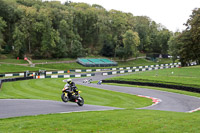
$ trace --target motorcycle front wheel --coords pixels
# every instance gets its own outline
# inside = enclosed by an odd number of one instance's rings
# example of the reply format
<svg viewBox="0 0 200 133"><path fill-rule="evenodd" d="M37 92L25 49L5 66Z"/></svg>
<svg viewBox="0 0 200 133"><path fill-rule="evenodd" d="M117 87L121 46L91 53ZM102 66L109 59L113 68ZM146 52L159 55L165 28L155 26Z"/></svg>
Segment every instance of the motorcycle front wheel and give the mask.
<svg viewBox="0 0 200 133"><path fill-rule="evenodd" d="M65 96L65 93L62 93L61 98L63 102L68 102L69 101L68 96Z"/></svg>

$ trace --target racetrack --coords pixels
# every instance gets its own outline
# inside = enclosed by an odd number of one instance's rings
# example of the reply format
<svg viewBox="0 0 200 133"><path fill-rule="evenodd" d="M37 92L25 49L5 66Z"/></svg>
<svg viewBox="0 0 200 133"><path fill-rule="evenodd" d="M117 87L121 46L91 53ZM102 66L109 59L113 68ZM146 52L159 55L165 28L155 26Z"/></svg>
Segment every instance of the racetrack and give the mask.
<svg viewBox="0 0 200 133"><path fill-rule="evenodd" d="M115 91L120 92L127 93L135 95L140 95L152 97L160 99L162 102L159 103L153 106L152 106L141 108L142 109L161 110L166 111L185 112L192 112L200 107L200 98L195 97L186 95L168 92L156 90L142 88L130 87L115 86L111 85L107 85L101 84L103 85L92 84L88 84L82 83L82 79L76 79L74 80L78 83L77 84L89 86L102 89ZM98 80L100 80L115 76L119 76L120 75L115 75L103 76L99 75L99 76L92 77L92 79L93 81Z"/></svg>
<svg viewBox="0 0 200 133"><path fill-rule="evenodd" d="M103 106L89 105L79 106L75 103L66 103L57 101L45 100L40 100L22 99L0 99L0 118L6 118L24 116L29 116L43 114L62 113L76 112L91 111L99 111L108 110L121 109L119 108L109 107Z"/></svg>
<svg viewBox="0 0 200 133"><path fill-rule="evenodd" d="M85 79L100 80L114 76L120 76L118 75L101 76L98 72L96 76L88 78L77 78L72 80L77 84L108 90L116 91L118 92L127 93L135 95L139 95L148 96L160 99L162 102L159 103L152 106L141 108L142 109L161 110L165 111L186 112L191 112L196 109L200 107L200 98L185 95L174 93L148 89L143 88L129 87L118 86L106 85L88 84L81 82ZM42 114L61 113L88 111L106 110L121 109L119 108L110 107L91 105L85 105L82 107L79 106L75 103L65 103L57 101L43 100L20 99L19 99L0 99L0 118L6 118L22 116L37 115Z"/></svg>

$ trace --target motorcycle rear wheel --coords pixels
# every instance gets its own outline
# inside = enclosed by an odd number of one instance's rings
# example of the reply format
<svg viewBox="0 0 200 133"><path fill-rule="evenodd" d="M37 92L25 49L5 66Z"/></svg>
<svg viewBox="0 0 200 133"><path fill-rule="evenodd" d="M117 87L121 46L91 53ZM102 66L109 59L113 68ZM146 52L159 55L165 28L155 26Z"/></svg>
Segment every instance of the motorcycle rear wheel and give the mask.
<svg viewBox="0 0 200 133"><path fill-rule="evenodd" d="M84 100L81 96L80 99L79 98L77 103L79 106L83 106L84 104Z"/></svg>

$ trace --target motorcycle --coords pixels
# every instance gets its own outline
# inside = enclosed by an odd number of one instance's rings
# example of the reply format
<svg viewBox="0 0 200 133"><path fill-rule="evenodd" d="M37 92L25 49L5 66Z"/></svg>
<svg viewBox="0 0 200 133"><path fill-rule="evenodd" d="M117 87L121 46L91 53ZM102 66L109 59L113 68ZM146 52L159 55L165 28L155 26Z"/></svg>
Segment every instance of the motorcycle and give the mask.
<svg viewBox="0 0 200 133"><path fill-rule="evenodd" d="M67 85L64 85L66 86L62 89L62 93L61 98L63 102L68 102L69 101L77 103L79 106L83 106L84 104L84 100L80 95L81 91L78 91L78 95L77 95L72 91L70 91L70 87L68 83Z"/></svg>

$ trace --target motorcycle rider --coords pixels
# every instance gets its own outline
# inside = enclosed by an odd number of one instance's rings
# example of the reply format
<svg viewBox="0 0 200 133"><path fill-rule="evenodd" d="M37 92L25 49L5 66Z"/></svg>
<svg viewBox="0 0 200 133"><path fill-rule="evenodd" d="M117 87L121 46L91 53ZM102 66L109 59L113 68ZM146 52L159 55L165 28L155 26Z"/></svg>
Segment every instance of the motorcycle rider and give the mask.
<svg viewBox="0 0 200 133"><path fill-rule="evenodd" d="M68 83L70 87L69 87L71 91L75 93L76 95L80 94L78 92L78 88L76 87L74 82L72 82L72 79L67 79L67 83Z"/></svg>

